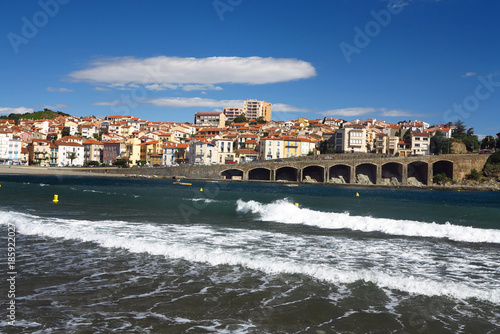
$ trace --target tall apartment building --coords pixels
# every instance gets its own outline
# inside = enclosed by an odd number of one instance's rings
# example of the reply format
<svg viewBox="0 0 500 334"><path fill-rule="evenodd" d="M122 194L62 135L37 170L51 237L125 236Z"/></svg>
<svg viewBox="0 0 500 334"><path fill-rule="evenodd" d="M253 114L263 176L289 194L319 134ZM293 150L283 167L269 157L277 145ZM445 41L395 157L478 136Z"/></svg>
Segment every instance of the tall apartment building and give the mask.
<svg viewBox="0 0 500 334"><path fill-rule="evenodd" d="M248 120L253 119L258 119L259 117L263 117L265 121L269 122L271 119L272 108L272 104L264 101L261 101L248 99L244 102L244 106L243 111L245 114L245 116Z"/></svg>
<svg viewBox="0 0 500 334"><path fill-rule="evenodd" d="M240 116L243 112L243 108L237 107L228 107L224 108L223 112L226 117L226 120L232 122L233 122L236 117Z"/></svg>

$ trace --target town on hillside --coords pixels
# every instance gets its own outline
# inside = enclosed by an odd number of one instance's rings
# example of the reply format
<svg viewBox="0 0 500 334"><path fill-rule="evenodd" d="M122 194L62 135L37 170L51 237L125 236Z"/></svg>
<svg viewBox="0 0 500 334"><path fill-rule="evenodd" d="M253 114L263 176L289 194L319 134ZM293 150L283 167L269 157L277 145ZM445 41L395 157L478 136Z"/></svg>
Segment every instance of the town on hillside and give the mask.
<svg viewBox="0 0 500 334"><path fill-rule="evenodd" d="M369 153L393 156L401 156L475 152L488 153L500 148L500 132L496 137L488 136L479 142L472 129L467 129L462 122L431 125L421 120L401 121L396 124L374 119L356 119L348 121L338 118L310 119L303 117L286 121L272 121L272 103L256 100L246 100L243 107L227 107L221 112L199 112L195 114L193 122L152 122L128 115L115 115L104 117L76 117L58 112L53 119L34 119L17 115L16 119L0 118L0 164L16 165L61 166L173 166L184 164L199 165L232 164L324 154L345 153Z"/></svg>

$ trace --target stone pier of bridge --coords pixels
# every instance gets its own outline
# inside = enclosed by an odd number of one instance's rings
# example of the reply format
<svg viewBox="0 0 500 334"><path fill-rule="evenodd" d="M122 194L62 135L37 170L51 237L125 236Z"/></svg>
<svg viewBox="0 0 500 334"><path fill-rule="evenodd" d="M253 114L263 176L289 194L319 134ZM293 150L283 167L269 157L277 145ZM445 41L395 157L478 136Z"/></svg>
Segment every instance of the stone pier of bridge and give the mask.
<svg viewBox="0 0 500 334"><path fill-rule="evenodd" d="M353 154L327 155L312 156L274 161L264 161L230 165L195 166L187 165L175 167L145 168L115 169L112 173L127 174L154 175L169 178L184 177L190 179L261 181L295 182L300 183L312 182L325 183L338 183L342 177L347 184L372 184L381 185L385 184L412 185L433 185L434 175L444 174L449 178L455 180L462 180L474 169L481 171L489 155L487 154L459 154L401 157L385 157L373 154L357 155Z"/></svg>

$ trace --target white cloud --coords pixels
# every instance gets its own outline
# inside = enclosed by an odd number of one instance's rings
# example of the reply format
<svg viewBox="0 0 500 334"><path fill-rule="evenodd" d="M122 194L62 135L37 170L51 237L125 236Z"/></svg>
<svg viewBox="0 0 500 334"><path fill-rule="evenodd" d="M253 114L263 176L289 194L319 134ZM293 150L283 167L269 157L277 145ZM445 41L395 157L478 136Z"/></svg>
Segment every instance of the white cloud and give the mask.
<svg viewBox="0 0 500 334"><path fill-rule="evenodd" d="M108 101L98 102L92 103L92 105L99 106L115 106L120 105L119 101L118 100L115 102L106 102ZM122 104L125 105L125 103Z"/></svg>
<svg viewBox="0 0 500 334"><path fill-rule="evenodd" d="M47 87L47 91L52 92L74 92L74 90L73 89L63 88L59 88Z"/></svg>
<svg viewBox="0 0 500 334"><path fill-rule="evenodd" d="M323 112L319 113L325 116L359 116L367 114L375 113L377 109L373 108L344 108L342 109L336 109L330 110Z"/></svg>
<svg viewBox="0 0 500 334"><path fill-rule="evenodd" d="M97 91L110 91L110 89L103 87L99 87L100 86L93 88Z"/></svg>
<svg viewBox="0 0 500 334"><path fill-rule="evenodd" d="M0 114L3 115L7 115L12 113L16 114L20 114L29 113L33 112L35 110L33 108L21 107L10 108L8 107L0 107Z"/></svg>
<svg viewBox="0 0 500 334"><path fill-rule="evenodd" d="M272 112L309 112L310 110L305 108L301 108L295 107L291 105L279 103L274 103L276 104L272 104Z"/></svg>
<svg viewBox="0 0 500 334"><path fill-rule="evenodd" d="M474 72L468 72L463 75L461 76L464 77L469 77L478 75Z"/></svg>
<svg viewBox="0 0 500 334"><path fill-rule="evenodd" d="M35 106L36 109L42 109L46 108L52 110L62 109L70 107L70 105L69 104L59 103L58 104L50 105L43 105Z"/></svg>
<svg viewBox="0 0 500 334"><path fill-rule="evenodd" d="M391 110L381 109L381 114L382 116L391 117L397 117L402 116L400 117L405 117L422 116L422 114L417 114L406 111L400 110Z"/></svg>
<svg viewBox="0 0 500 334"><path fill-rule="evenodd" d="M219 86L209 85L192 84L190 85L183 85L181 86L184 91L204 90L222 90L224 89Z"/></svg>
<svg viewBox="0 0 500 334"><path fill-rule="evenodd" d="M205 108L212 108L215 110L223 110L218 108L231 107L243 107L244 103L244 100L219 100L197 97L185 98L187 97L163 97L159 98L146 99L139 101L134 101L138 103L148 103L158 107L177 108L188 108L192 107ZM280 103L276 103L272 105L272 112L306 112L310 111L309 109L301 108L286 104ZM113 102L109 101L94 102L93 105L100 106L117 106L129 103L125 101L117 101L119 100Z"/></svg>
<svg viewBox="0 0 500 334"><path fill-rule="evenodd" d="M355 117L365 115L372 115L379 114L386 117L399 117L418 116L422 115L412 113L407 111L399 110L388 110L384 108L373 108L369 107L367 108L348 108L329 110L324 112L320 112L321 115L326 116L334 116Z"/></svg>
<svg viewBox="0 0 500 334"><path fill-rule="evenodd" d="M301 60L290 58L232 57L186 58L160 56L142 59L131 57L123 57L103 59L92 62L88 68L70 73L69 77L77 81L87 81L93 83L105 83L117 86L128 84L159 85L159 87L166 84L193 84L210 85L224 83L259 84L265 84L290 81L312 77L316 75L316 69L309 63Z"/></svg>
<svg viewBox="0 0 500 334"><path fill-rule="evenodd" d="M157 98L146 100L145 102L161 107L183 108L188 107L200 107L217 108L232 107L230 106L239 107L243 107L244 100L218 100L201 98L197 97L189 98L178 97L174 98L166 97L168 98Z"/></svg>
<svg viewBox="0 0 500 334"><path fill-rule="evenodd" d="M149 90L158 91L162 91L168 89L177 89L178 87L178 85L166 84L159 84L155 83L155 84L146 85L145 88Z"/></svg>

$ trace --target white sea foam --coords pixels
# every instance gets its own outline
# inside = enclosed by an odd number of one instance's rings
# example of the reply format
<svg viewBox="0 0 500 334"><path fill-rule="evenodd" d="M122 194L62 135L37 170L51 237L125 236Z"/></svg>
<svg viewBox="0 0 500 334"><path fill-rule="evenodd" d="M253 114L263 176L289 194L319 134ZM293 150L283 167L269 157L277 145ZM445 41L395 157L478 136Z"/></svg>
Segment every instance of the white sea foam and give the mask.
<svg viewBox="0 0 500 334"><path fill-rule="evenodd" d="M305 275L336 284L347 284L359 281L372 282L382 288L399 290L414 294L433 296L444 295L463 300L473 298L500 304L500 291L495 274L486 275L480 282L456 279L456 273L446 276L427 272L428 269L439 265L436 261L437 256L430 257L424 252L417 261L402 264L399 259L398 247L383 244L376 249L380 253L384 250L388 263L382 262L378 263L376 257L371 258L373 267L363 268L355 266L357 259L371 256L372 250L362 254L350 254L363 247L352 240L353 245L330 241L332 237L320 236L294 236L266 231L234 229L214 229L208 226L158 225L130 223L121 221L93 221L47 218L14 212L0 212L0 225L14 223L20 234L78 240L97 243L100 247L125 249L137 253L146 253L214 265L229 265L240 266L270 274L279 274L284 273ZM462 276L475 273L473 267L467 268L457 265L458 273ZM494 259L496 254L487 254L486 260ZM328 258L337 256L332 260Z"/></svg>
<svg viewBox="0 0 500 334"><path fill-rule="evenodd" d="M206 198L192 198L194 199L190 199L194 202L202 201L203 202L209 204L207 203L211 203L215 202L215 200Z"/></svg>
<svg viewBox="0 0 500 334"><path fill-rule="evenodd" d="M299 207L286 200L279 200L269 204L264 204L254 201L246 201L237 200L237 211L245 213L250 213L257 214L259 219L263 221L270 221L287 224L299 224L328 229L347 229L365 232L380 232L392 235L419 237L444 238L456 241L479 243L500 243L500 230L484 229L455 225L447 223L445 224L429 223L407 220L400 220L381 218L375 218L368 216L352 216L348 213L322 212Z"/></svg>
<svg viewBox="0 0 500 334"><path fill-rule="evenodd" d="M105 192L91 189L84 189L83 192L87 192L98 193L103 193Z"/></svg>

